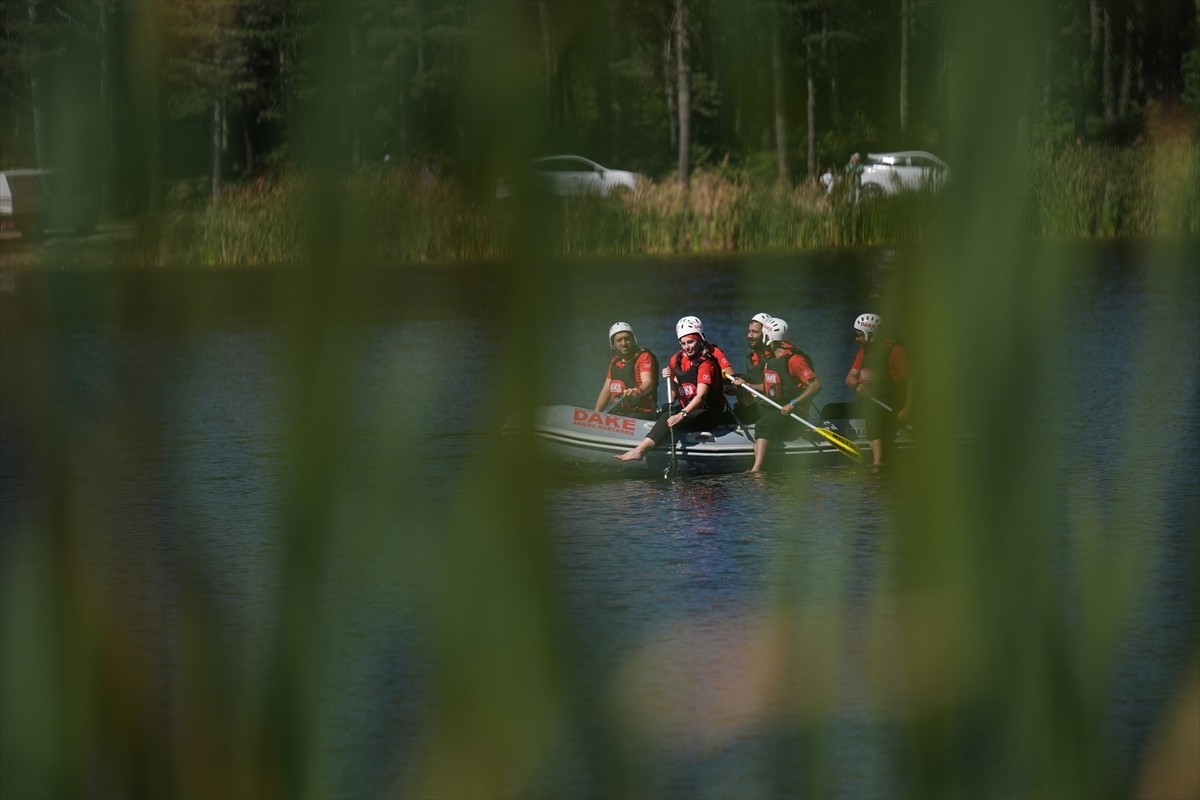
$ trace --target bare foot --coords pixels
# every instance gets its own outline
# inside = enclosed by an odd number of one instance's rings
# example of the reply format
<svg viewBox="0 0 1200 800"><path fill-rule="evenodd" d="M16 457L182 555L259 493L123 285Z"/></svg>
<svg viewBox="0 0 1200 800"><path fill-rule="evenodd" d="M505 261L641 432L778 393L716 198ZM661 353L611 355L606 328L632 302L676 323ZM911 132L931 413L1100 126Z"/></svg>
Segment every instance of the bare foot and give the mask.
<svg viewBox="0 0 1200 800"><path fill-rule="evenodd" d="M626 462L631 461L640 461L644 457L632 450L625 453L613 457L620 461Z"/></svg>

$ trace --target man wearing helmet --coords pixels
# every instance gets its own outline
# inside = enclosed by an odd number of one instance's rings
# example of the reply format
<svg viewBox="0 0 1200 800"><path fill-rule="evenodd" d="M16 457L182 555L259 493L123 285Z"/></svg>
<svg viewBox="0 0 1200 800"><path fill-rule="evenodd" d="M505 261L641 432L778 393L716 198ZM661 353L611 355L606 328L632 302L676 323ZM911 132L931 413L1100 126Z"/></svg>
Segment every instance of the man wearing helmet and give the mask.
<svg viewBox="0 0 1200 800"><path fill-rule="evenodd" d="M771 408L763 408L757 421L755 433L754 461L750 471L756 473L762 471L766 454L772 441L785 441L796 438L803 432L803 423L792 418L792 414L807 418L812 399L822 388L809 357L803 351L787 340L788 326L785 320L773 318L763 326L763 336L767 352L763 362L763 393L782 406L776 415ZM748 381L736 377L733 384L740 385Z"/></svg>
<svg viewBox="0 0 1200 800"><path fill-rule="evenodd" d="M681 409L678 413L669 408L660 416L645 438L631 450L616 457L620 461L642 460L645 453L667 437L668 432L679 431L712 430L723 423L726 406L723 391L723 377L720 366L708 348L703 335L703 325L697 317L684 317L677 322L676 331L681 348L662 371L663 378L675 382Z"/></svg>
<svg viewBox="0 0 1200 800"><path fill-rule="evenodd" d="M774 317L761 311L749 320L746 336L750 349L747 359L747 367L745 372L736 376L742 383L759 392L763 392L763 363L770 351L763 341L763 327ZM737 392L738 403L735 412L737 419L744 424L752 424L758 419L761 409L757 397L745 391Z"/></svg>
<svg viewBox="0 0 1200 800"><path fill-rule="evenodd" d="M595 404L594 411L615 410L628 416L652 420L656 415L659 365L656 357L648 350L638 347L632 327L627 322L617 322L609 328L609 344L615 354L610 361L606 377Z"/></svg>
<svg viewBox="0 0 1200 800"><path fill-rule="evenodd" d="M867 434L873 457L873 466L882 466L884 445L894 437L898 424L903 425L909 421L912 396L907 353L902 343L882 333L882 322L879 316L871 313L863 313L854 321L855 339L860 346L844 385L854 390L863 402L862 412L867 422Z"/></svg>

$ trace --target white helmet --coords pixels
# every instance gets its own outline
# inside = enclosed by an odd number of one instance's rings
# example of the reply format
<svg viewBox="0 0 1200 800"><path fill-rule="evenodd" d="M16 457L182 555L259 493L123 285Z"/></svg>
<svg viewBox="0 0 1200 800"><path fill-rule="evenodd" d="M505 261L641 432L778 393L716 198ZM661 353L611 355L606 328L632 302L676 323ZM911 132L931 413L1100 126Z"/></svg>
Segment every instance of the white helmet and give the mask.
<svg viewBox="0 0 1200 800"><path fill-rule="evenodd" d="M782 318L773 318L763 326L763 336L765 344L771 344L784 341L788 333L788 324Z"/></svg>
<svg viewBox="0 0 1200 800"><path fill-rule="evenodd" d="M878 315L870 313L863 313L855 320L853 328L864 333L869 341L873 338L879 326L881 321Z"/></svg>
<svg viewBox="0 0 1200 800"><path fill-rule="evenodd" d="M677 339L680 339L689 334L698 334L703 341L704 335L703 324L699 318L694 316L687 316L680 319L676 325L676 331Z"/></svg>
<svg viewBox="0 0 1200 800"><path fill-rule="evenodd" d="M751 321L758 321L764 328L773 319L772 315L765 312L761 312L751 317Z"/></svg>
<svg viewBox="0 0 1200 800"><path fill-rule="evenodd" d="M626 322L616 322L609 328L608 337L610 347L613 347L613 338L618 333L628 331L634 338L634 343L636 347L636 337L630 324Z"/></svg>

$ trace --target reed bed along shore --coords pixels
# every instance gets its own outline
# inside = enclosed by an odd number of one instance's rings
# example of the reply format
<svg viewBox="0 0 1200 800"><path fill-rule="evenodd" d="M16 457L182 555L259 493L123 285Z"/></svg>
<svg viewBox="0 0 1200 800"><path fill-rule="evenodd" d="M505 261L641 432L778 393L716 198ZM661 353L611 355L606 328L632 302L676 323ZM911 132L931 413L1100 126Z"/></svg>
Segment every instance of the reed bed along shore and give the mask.
<svg viewBox="0 0 1200 800"><path fill-rule="evenodd" d="M362 252L379 263L478 261L513 257L523 232L555 256L587 257L625 255L705 254L908 244L936 239L957 194L954 185L940 193L925 191L855 203L841 184L829 195L808 182L795 187L760 181L729 167L698 170L687 188L672 179L644 183L634 192L611 198L547 198L498 201L447 178L423 180L415 170L373 169L334 183L296 175L229 188L217 202L197 203L170 197L162 212L146 220L120 259L134 266L291 264L304 260L314 234L335 227L363 246ZM1034 149L1017 162L1012 184L995 190L1014 194L1029 238L1074 239L1200 234L1200 148L1186 139L1133 147L1100 146ZM954 180L970 180L969 170L959 170Z"/></svg>

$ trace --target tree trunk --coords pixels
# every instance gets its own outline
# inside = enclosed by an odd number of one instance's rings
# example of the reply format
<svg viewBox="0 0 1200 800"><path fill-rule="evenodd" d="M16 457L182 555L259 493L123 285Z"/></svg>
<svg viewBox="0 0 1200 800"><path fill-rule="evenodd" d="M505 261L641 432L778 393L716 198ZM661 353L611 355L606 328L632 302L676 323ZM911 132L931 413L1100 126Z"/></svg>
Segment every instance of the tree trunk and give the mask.
<svg viewBox="0 0 1200 800"><path fill-rule="evenodd" d="M1112 55L1113 43L1112 18L1107 8L1102 8L1103 31L1102 44L1101 75L1103 115L1105 121L1110 124L1116 120L1114 87L1112 77Z"/></svg>
<svg viewBox="0 0 1200 800"><path fill-rule="evenodd" d="M101 155L101 163L94 173L98 183L99 208L105 212L113 206L113 166L116 162L114 127L115 121L112 95L110 88L111 78L109 30L109 4L102 0L98 4L98 90L101 125L99 151Z"/></svg>
<svg viewBox="0 0 1200 800"><path fill-rule="evenodd" d="M808 177L817 174L818 167L816 159L816 134L815 115L816 99L815 76L812 44L809 40L806 44L806 87L807 91L806 110L807 145L807 157L806 162Z"/></svg>
<svg viewBox="0 0 1200 800"><path fill-rule="evenodd" d="M1054 41L1053 37L1048 36L1046 40L1043 67L1041 107L1043 118L1049 118L1054 100L1053 86L1051 76L1054 72L1055 65L1054 56Z"/></svg>
<svg viewBox="0 0 1200 800"><path fill-rule="evenodd" d="M902 134L907 131L908 115L908 80L909 40L912 12L912 0L901 0L900 40L899 91L899 126Z"/></svg>
<svg viewBox="0 0 1200 800"><path fill-rule="evenodd" d="M774 123L778 181L782 184L790 181L790 168L788 156L788 141L786 115L786 97L780 25L778 19L772 37L772 54L774 97Z"/></svg>
<svg viewBox="0 0 1200 800"><path fill-rule="evenodd" d="M557 69L555 53L553 26L545 0L539 0L538 5L540 35L543 53L546 106L546 119L550 130L555 130L560 119L557 107L556 77Z"/></svg>
<svg viewBox="0 0 1200 800"><path fill-rule="evenodd" d="M211 199L214 203L218 200L222 186L222 150L224 122L223 102L219 95L214 95L212 107L211 154Z"/></svg>
<svg viewBox="0 0 1200 800"><path fill-rule="evenodd" d="M674 54L674 47L673 43L674 31L672 26L668 26L668 30L664 38L663 69L664 84L668 117L669 144L673 149L678 147L678 115L676 109L676 100L675 78L676 72L673 68Z"/></svg>
<svg viewBox="0 0 1200 800"><path fill-rule="evenodd" d="M30 65L30 99L33 123L34 155L35 166L41 169L47 157L42 106L41 88L38 75L40 58L35 57ZM27 0L27 13L31 28L36 31L38 27L38 14L36 0Z"/></svg>
<svg viewBox="0 0 1200 800"><path fill-rule="evenodd" d="M617 60L617 52L618 38L615 32L619 30L612 3L608 2L604 10L603 17L604 43L602 59L598 66L596 86L597 102L597 125L604 142L615 142L613 119L616 112L612 82L611 64ZM604 154L602 158L609 158L611 154Z"/></svg>
<svg viewBox="0 0 1200 800"><path fill-rule="evenodd" d="M357 169L363 163L363 156L360 136L359 103L359 61L357 41L354 21L352 19L347 26L350 64L350 84L348 88L348 119L351 161L352 168Z"/></svg>
<svg viewBox="0 0 1200 800"><path fill-rule="evenodd" d="M690 182L690 136L691 84L688 0L675 0L675 44L677 63L677 83L678 103L677 107L679 124L678 164L679 180L686 187Z"/></svg>
<svg viewBox="0 0 1200 800"><path fill-rule="evenodd" d="M1072 29L1075 33L1071 42L1071 62L1073 71L1072 90L1072 110L1073 130L1076 141L1081 142L1086 133L1087 91L1087 54L1084 33L1087 29L1087 22L1078 16L1082 13L1082 6L1072 6L1072 14L1076 16L1072 21Z"/></svg>
<svg viewBox="0 0 1200 800"><path fill-rule="evenodd" d="M248 118L243 121L243 140L245 156L245 175L250 176L254 175L256 170L256 152L254 144L251 126Z"/></svg>
<svg viewBox="0 0 1200 800"><path fill-rule="evenodd" d="M830 90L829 97L831 117L835 128L841 116L840 95L838 87L838 73L836 65L836 49L829 44L828 34L829 30L827 10L822 10L822 55L823 65L829 76L829 86Z"/></svg>
<svg viewBox="0 0 1200 800"><path fill-rule="evenodd" d="M1090 46L1087 70L1087 81L1085 85L1085 95L1089 104L1094 104L1102 85L1103 67L1104 26L1103 11L1099 0L1089 0Z"/></svg>
<svg viewBox="0 0 1200 800"><path fill-rule="evenodd" d="M1135 70L1137 69L1135 43L1135 21L1131 11L1125 18L1122 28L1124 32L1124 39L1121 51L1121 67L1119 87L1117 98L1116 117L1121 120L1127 115L1131 99Z"/></svg>

